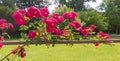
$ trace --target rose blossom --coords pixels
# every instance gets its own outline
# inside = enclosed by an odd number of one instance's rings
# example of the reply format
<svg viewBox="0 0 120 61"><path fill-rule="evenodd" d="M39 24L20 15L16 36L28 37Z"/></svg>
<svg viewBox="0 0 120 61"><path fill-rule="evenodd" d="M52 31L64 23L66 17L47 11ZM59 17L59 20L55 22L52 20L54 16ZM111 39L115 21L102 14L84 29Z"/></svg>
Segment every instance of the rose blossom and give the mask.
<svg viewBox="0 0 120 61"><path fill-rule="evenodd" d="M55 28L56 27L52 27L48 25L46 27L46 31L49 33L54 32Z"/></svg>
<svg viewBox="0 0 120 61"><path fill-rule="evenodd" d="M31 6L27 9L26 16L31 19L35 17L40 18L42 17L42 15L39 9L33 6Z"/></svg>
<svg viewBox="0 0 120 61"><path fill-rule="evenodd" d="M57 23L56 25L57 21L55 18L45 18L43 22L46 23L47 26L52 27L56 27Z"/></svg>
<svg viewBox="0 0 120 61"><path fill-rule="evenodd" d="M3 46L2 42L1 44L0 42L0 48L4 47Z"/></svg>
<svg viewBox="0 0 120 61"><path fill-rule="evenodd" d="M26 20L24 17L26 13L26 11L21 9L16 11L15 11L12 16L13 16L13 17L15 21L18 25L22 25L26 24L27 21Z"/></svg>
<svg viewBox="0 0 120 61"><path fill-rule="evenodd" d="M32 30L30 32L29 30L28 37L29 38L35 38L36 34L36 31Z"/></svg>
<svg viewBox="0 0 120 61"><path fill-rule="evenodd" d="M58 16L57 21L58 22L64 22L64 17L62 16Z"/></svg>
<svg viewBox="0 0 120 61"><path fill-rule="evenodd" d="M54 13L52 17L56 19L57 19L60 14L58 13Z"/></svg>
<svg viewBox="0 0 120 61"><path fill-rule="evenodd" d="M7 22L6 19L0 19L0 25Z"/></svg>
<svg viewBox="0 0 120 61"><path fill-rule="evenodd" d="M96 27L96 26L92 24L92 25L89 26L93 29L97 28Z"/></svg>
<svg viewBox="0 0 120 61"><path fill-rule="evenodd" d="M68 26L70 26L74 27L76 31L78 31L82 30L82 26L78 21L74 21L68 24Z"/></svg>
<svg viewBox="0 0 120 61"><path fill-rule="evenodd" d="M8 28L13 29L14 27L12 23L8 23Z"/></svg>
<svg viewBox="0 0 120 61"><path fill-rule="evenodd" d="M64 29L65 30L62 30L61 34L62 32L62 36L68 36L68 31Z"/></svg>
<svg viewBox="0 0 120 61"><path fill-rule="evenodd" d="M20 53L20 57L23 58L25 57L25 52L22 50Z"/></svg>
<svg viewBox="0 0 120 61"><path fill-rule="evenodd" d="M48 17L49 15L49 11L47 7L44 7L40 8L40 10L43 16Z"/></svg>
<svg viewBox="0 0 120 61"><path fill-rule="evenodd" d="M61 35L61 31L58 27L58 29L55 29L54 32L57 36L60 36Z"/></svg>
<svg viewBox="0 0 120 61"><path fill-rule="evenodd" d="M111 37L107 34L102 31L98 32L97 34L100 38L107 39L111 39Z"/></svg>

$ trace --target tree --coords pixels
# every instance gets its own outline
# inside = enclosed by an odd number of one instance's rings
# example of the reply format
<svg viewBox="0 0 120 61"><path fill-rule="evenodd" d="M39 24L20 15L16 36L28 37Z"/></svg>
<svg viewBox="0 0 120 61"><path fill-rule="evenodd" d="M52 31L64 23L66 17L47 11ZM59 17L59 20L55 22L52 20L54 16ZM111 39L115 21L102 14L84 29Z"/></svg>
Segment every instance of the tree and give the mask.
<svg viewBox="0 0 120 61"><path fill-rule="evenodd" d="M95 0L59 0L61 5L65 5L69 7L75 9L73 10L78 11L85 10L85 5L84 4L85 2L94 1L95 3Z"/></svg>
<svg viewBox="0 0 120 61"><path fill-rule="evenodd" d="M48 0L15 0L16 4L16 5L19 9L23 9L28 7L31 6L35 6L40 8L40 7L44 6L48 6L50 3L50 1Z"/></svg>
<svg viewBox="0 0 120 61"><path fill-rule="evenodd" d="M15 8L15 5L13 0L1 0L0 3L1 1L0 6L6 6L13 9Z"/></svg>
<svg viewBox="0 0 120 61"><path fill-rule="evenodd" d="M120 14L120 7L119 3L120 5L120 0L104 0L101 6L101 9L102 7L105 11L106 16L110 26L109 29L110 32L112 33L116 33L120 34L120 16L119 18Z"/></svg>
<svg viewBox="0 0 120 61"><path fill-rule="evenodd" d="M96 32L97 31L104 31L108 29L108 24L106 20L106 18L103 14L98 12L94 10L87 10L89 11L84 11L78 12L78 15L81 20L82 23L84 23L84 26L90 26L88 25L93 24L97 26Z"/></svg>

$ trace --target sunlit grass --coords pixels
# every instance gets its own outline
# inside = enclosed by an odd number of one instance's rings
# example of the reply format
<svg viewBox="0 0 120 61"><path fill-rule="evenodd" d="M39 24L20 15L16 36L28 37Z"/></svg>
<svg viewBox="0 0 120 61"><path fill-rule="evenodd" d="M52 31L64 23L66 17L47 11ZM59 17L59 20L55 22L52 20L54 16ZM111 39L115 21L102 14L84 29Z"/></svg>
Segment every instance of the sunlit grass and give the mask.
<svg viewBox="0 0 120 61"><path fill-rule="evenodd" d="M52 47L48 48L44 45L39 46L31 45L28 47L24 47L26 48L26 52L27 54L25 58L21 58L23 59L17 57L14 61L120 61L120 46L119 42L118 44L116 43L115 45L111 47L112 46L108 45L100 44L100 46L96 47L92 44L74 44L74 46L72 47L64 45L66 44L61 45L57 45L54 47ZM0 51L0 59L3 55L4 56L11 51L11 49L15 48L17 46L15 45L7 45L3 47ZM14 56L15 55L11 55L10 58Z"/></svg>

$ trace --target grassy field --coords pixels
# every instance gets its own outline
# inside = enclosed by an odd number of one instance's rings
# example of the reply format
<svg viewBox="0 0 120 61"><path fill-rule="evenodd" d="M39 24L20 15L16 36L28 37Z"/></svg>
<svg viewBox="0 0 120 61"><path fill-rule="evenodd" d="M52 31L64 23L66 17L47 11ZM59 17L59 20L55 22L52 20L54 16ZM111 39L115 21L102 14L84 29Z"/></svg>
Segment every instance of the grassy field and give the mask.
<svg viewBox="0 0 120 61"><path fill-rule="evenodd" d="M23 59L17 57L14 61L120 61L120 45L119 43L117 44L117 43L112 46L108 45L100 44L100 46L96 47L92 44L74 44L74 46L72 47L64 45L66 44L61 45L57 45L54 47L47 48L45 45L38 46L32 45L29 46L31 47L24 47L26 48L26 52L27 54L25 58L21 58ZM14 48L17 46L13 45L14 46L8 45L7 47L7 45L3 47L0 51L0 58L10 52L12 48ZM11 57L15 56L13 55L9 56Z"/></svg>

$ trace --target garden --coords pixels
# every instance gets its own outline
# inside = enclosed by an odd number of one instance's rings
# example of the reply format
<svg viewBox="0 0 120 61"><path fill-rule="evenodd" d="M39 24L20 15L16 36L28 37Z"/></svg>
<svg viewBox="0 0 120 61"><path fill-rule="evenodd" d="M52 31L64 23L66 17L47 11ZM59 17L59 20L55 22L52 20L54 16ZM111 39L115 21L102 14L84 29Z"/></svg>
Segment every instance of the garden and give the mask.
<svg viewBox="0 0 120 61"><path fill-rule="evenodd" d="M99 7L99 11L89 6L85 5L86 2L98 2L92 0L88 1L79 1L70 0L72 1L60 0L56 1L56 0L52 1L44 0L38 1L40 0L33 1L29 0L24 1L20 0L21 1L7 0L1 0L0 7L0 33L1 31L0 40L0 61L119 61L120 59L120 47L119 43L120 41L120 25L119 16L114 13L119 13L119 7L115 7L118 6L116 2L118 1L119 3L119 0L113 1L106 0L102 1ZM82 7L77 5L82 4ZM114 10L109 10L112 9L116 9L116 11ZM111 6L111 7L108 6L112 5ZM50 8L53 7L55 8Z"/></svg>

